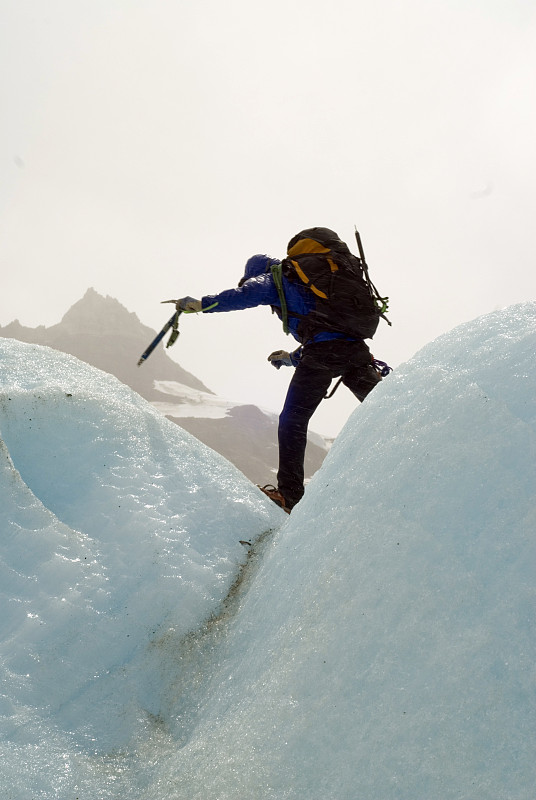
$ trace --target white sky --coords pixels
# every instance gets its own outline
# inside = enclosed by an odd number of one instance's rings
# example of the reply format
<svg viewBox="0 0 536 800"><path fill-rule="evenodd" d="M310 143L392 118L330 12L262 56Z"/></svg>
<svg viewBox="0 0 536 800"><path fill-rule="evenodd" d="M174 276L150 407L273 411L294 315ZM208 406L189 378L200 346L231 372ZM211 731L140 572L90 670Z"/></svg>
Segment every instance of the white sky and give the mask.
<svg viewBox="0 0 536 800"><path fill-rule="evenodd" d="M283 256L288 239L302 227L330 226L351 244L354 224L360 228L374 283L391 298L392 329L382 324L371 350L395 367L435 336L474 316L536 296L534 230L536 218L536 9L533 0L405 0L334 0L329 4L311 0L194 0L0 0L0 267L1 271L0 324L53 325L90 286L119 300L157 330L170 314L158 301L176 296L212 293L236 284L248 256L258 251ZM271 368L265 360L271 350L292 346L266 308L246 312L185 319L173 356L219 394L279 410L291 372ZM318 411L311 428L329 435L337 432L357 402L344 389Z"/></svg>

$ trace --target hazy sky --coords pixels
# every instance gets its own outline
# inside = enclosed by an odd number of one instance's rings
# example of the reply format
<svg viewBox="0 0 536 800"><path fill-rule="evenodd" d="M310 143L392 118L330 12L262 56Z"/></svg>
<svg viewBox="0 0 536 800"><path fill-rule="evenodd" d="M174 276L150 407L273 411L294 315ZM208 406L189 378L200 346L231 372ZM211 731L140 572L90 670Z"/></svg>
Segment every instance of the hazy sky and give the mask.
<svg viewBox="0 0 536 800"><path fill-rule="evenodd" d="M49 0L0 0L0 270L0 326L17 318L26 325L54 325L89 286L118 299L152 328L160 328L170 312L158 302L173 296L209 294L236 284L248 255L259 252L283 256L288 239L301 228L320 225L334 228L351 246L354 224L360 228L374 283L391 298L392 329L383 324L371 347L375 355L396 367L437 335L470 318L536 296L536 6L533 0L333 0L329 3L307 0ZM239 313L186 318L172 356L219 394L279 410L291 372L271 368L265 357L274 349L293 346L267 308ZM336 434L357 401L343 388L317 414L311 427L321 433Z"/></svg>

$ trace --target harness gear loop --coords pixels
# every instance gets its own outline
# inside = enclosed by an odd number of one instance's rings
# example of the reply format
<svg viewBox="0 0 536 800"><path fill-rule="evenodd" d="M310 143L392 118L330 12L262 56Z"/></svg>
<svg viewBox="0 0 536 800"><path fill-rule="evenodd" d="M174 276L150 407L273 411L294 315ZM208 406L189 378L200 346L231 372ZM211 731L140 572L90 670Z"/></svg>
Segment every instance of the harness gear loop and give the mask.
<svg viewBox="0 0 536 800"><path fill-rule="evenodd" d="M371 365L381 378L387 377L393 370L386 362L376 359L371 355ZM344 378L340 377L337 382L334 386L332 390L324 396L324 399L330 399L334 394L338 388Z"/></svg>

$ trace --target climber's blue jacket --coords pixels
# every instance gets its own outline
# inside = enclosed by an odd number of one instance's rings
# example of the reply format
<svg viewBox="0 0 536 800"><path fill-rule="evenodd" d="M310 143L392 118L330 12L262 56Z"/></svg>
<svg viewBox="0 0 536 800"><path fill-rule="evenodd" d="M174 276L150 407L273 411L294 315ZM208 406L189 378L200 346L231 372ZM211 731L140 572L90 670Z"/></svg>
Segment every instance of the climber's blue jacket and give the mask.
<svg viewBox="0 0 536 800"><path fill-rule="evenodd" d="M272 274L268 271L271 264L279 264L279 260L271 258L266 255L255 255L246 264L244 276L237 288L229 289L215 295L204 296L201 300L204 313L213 313L247 309L263 305L271 306L278 312L281 308L280 298ZM289 330L296 340L302 344L339 339L352 340L352 337L330 331L320 332L305 341L297 333L298 324L315 306L314 296L306 287L290 281L283 274L282 279L284 293L288 311L288 324Z"/></svg>

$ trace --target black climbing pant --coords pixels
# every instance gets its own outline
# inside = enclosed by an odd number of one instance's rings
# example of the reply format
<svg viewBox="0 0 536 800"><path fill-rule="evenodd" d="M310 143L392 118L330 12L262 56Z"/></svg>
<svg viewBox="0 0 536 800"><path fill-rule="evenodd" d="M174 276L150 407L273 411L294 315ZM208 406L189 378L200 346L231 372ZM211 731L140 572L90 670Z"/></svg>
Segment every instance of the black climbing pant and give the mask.
<svg viewBox="0 0 536 800"><path fill-rule="evenodd" d="M304 346L301 358L289 386L284 406L279 418L279 469L277 477L278 488L291 508L300 500L304 492L304 462L309 420L326 394L333 378L341 377L344 384L361 402L381 379L372 365L370 351L363 341L330 340L326 342L312 343Z"/></svg>

